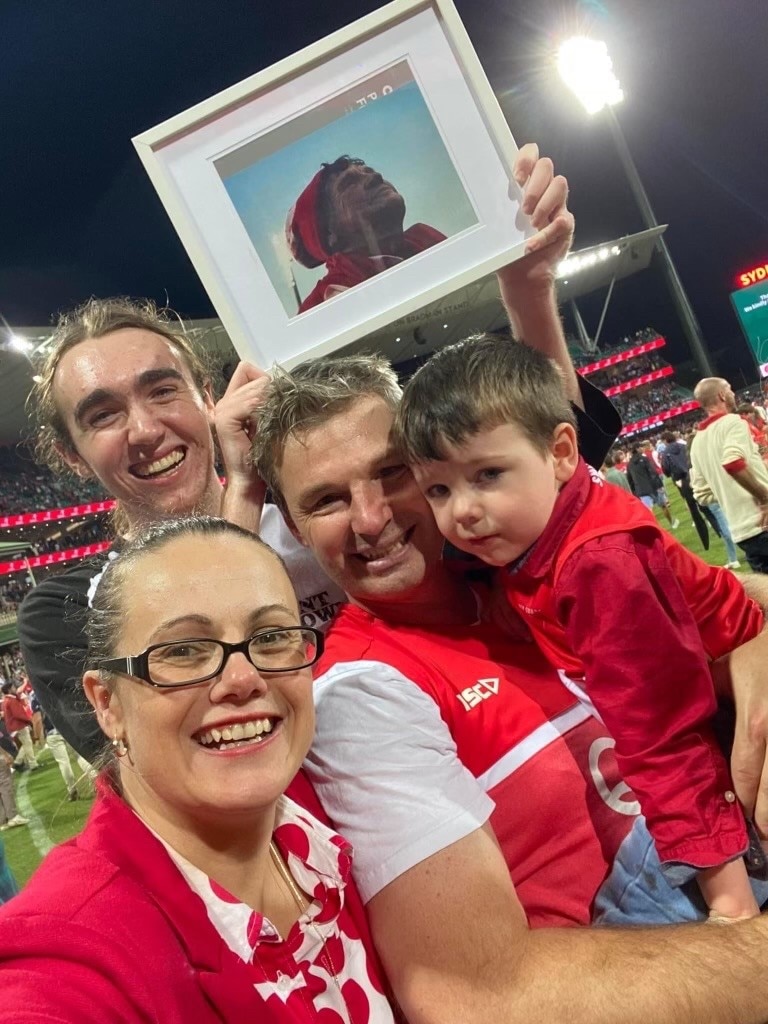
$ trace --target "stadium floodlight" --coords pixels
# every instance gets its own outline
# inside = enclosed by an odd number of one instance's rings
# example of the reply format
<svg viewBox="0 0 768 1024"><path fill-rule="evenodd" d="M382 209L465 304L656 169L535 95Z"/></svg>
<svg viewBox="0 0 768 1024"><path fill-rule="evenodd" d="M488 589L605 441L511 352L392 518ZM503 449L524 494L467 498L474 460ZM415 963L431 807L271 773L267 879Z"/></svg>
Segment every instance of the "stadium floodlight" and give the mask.
<svg viewBox="0 0 768 1024"><path fill-rule="evenodd" d="M582 36L570 38L560 45L557 60L558 71L565 84L572 90L589 114L595 114L607 106L612 106L622 101L624 97L620 84L613 70L613 65L605 42Z"/></svg>
<svg viewBox="0 0 768 1024"><path fill-rule="evenodd" d="M11 334L8 339L7 343L9 348L15 351L26 354L33 346L32 342L16 334Z"/></svg>
<svg viewBox="0 0 768 1024"><path fill-rule="evenodd" d="M557 265L556 275L559 279L593 266L599 262L604 262L610 258L620 255L621 249L617 244L610 247L603 246L596 250L578 253L570 254Z"/></svg>
<svg viewBox="0 0 768 1024"><path fill-rule="evenodd" d="M564 83L576 96L591 116L605 109L605 117L617 148L618 154L646 227L650 229L659 226L613 108L623 100L624 96L605 43L585 36L578 36L564 41L559 48L556 61L559 74ZM704 377L714 375L703 340L700 326L663 237L659 236L656 242L656 248L660 255L663 269L686 336Z"/></svg>

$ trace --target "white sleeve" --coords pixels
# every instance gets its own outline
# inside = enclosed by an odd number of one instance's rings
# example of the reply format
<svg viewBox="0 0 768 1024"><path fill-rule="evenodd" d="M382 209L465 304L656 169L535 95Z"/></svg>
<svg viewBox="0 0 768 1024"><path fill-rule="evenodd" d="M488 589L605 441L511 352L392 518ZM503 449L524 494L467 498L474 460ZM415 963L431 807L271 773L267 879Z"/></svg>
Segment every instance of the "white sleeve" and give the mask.
<svg viewBox="0 0 768 1024"><path fill-rule="evenodd" d="M459 760L457 748L435 702L416 684L391 667L373 660L339 663L314 682L317 717L316 736L305 765L325 809L337 829L354 847L353 873L364 903L402 873L484 825L495 806L475 777Z"/></svg>
<svg viewBox="0 0 768 1024"><path fill-rule="evenodd" d="M346 601L346 596L339 586L326 575L309 549L301 544L292 534L278 508L274 504L268 503L263 508L260 531L260 537L280 555L284 562L298 599L302 625L326 630L340 605Z"/></svg>

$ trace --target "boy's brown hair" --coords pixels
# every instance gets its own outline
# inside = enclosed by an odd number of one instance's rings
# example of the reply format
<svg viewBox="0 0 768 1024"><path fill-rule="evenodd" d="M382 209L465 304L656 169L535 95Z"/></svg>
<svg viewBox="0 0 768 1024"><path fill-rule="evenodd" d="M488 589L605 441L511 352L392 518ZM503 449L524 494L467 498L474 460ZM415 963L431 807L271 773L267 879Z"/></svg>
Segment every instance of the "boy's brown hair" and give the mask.
<svg viewBox="0 0 768 1024"><path fill-rule="evenodd" d="M405 459L412 463L444 460L447 456L447 445L460 445L479 432L510 423L518 425L538 450L545 451L559 423L576 424L576 419L566 395L562 373L553 361L509 337L481 334L437 351L406 385L395 423L396 438Z"/></svg>

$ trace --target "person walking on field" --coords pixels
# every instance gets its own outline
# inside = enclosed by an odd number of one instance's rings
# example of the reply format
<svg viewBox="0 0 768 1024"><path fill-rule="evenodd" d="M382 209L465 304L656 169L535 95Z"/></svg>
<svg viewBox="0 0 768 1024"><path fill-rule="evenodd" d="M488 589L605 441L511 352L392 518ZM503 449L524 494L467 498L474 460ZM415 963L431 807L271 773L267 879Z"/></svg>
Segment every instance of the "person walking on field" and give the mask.
<svg viewBox="0 0 768 1024"><path fill-rule="evenodd" d="M636 443L631 447L631 456L627 466L627 476L633 493L650 509L657 505L672 530L679 526L679 521L672 517L667 496L664 490L663 479L649 457L644 454L641 445Z"/></svg>
<svg viewBox="0 0 768 1024"><path fill-rule="evenodd" d="M18 813L15 797L12 772L13 757L4 748L0 747L0 832L11 828L28 824L28 819Z"/></svg>
<svg viewBox="0 0 768 1024"><path fill-rule="evenodd" d="M45 728L45 743L56 762L67 789L69 801L76 801L80 795L77 788L78 781L82 779L91 779L95 774L89 762L81 756L77 754L77 761L82 773L78 780L75 777L70 760L70 751L63 737L47 716L43 715L43 721Z"/></svg>
<svg viewBox="0 0 768 1024"><path fill-rule="evenodd" d="M625 491L632 494L631 489L626 473L616 468L616 457L612 454L608 452L603 462L602 473L606 480Z"/></svg>
<svg viewBox="0 0 768 1024"><path fill-rule="evenodd" d="M27 769L35 769L39 767L34 751L32 740L30 723L34 717L24 701L18 697L16 685L10 681L3 684L3 714L6 726L9 733L19 746L19 752L13 764L19 765L23 763Z"/></svg>

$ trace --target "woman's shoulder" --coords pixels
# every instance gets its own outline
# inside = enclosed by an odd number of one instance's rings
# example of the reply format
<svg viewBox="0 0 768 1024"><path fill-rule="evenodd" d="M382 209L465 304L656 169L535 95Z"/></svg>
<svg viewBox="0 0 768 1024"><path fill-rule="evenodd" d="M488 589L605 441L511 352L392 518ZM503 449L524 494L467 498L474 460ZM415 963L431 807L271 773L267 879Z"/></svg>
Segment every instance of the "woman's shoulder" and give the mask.
<svg viewBox="0 0 768 1024"><path fill-rule="evenodd" d="M0 1005L0 1024L38 1024L53 1020L68 1024L99 1024L107 1017L130 1024L162 1019L165 1024L182 1024L188 1020L208 1021L181 945L147 894L115 864L72 841L53 850L21 892L0 908L0 974L3 978ZM162 971L147 971L147 965L162 964Z"/></svg>
<svg viewBox="0 0 768 1024"><path fill-rule="evenodd" d="M127 881L116 864L84 846L79 836L54 848L46 857L21 892L11 901L0 909L0 923L11 917L20 917L56 919L71 923L78 919L85 919L92 914L94 903L105 897L105 890L110 890L109 900L115 908L120 900L120 891L126 889Z"/></svg>
<svg viewBox="0 0 768 1024"><path fill-rule="evenodd" d="M24 961L49 966L54 975L59 965L64 969L69 962L80 966L81 973L105 974L116 979L140 978L142 964L160 956L167 964L179 958L178 943L160 908L135 872L129 872L89 840L89 825L82 834L52 850L20 893L0 908L0 973L15 969Z"/></svg>
<svg viewBox="0 0 768 1024"><path fill-rule="evenodd" d="M102 919L119 918L123 904L132 903L136 915L144 897L148 905L152 902L144 894L141 871L136 864L137 859L144 858L147 873L153 869L148 860L157 844L143 824L111 789L105 778L101 776L97 782L97 798L86 824L79 834L54 848L45 858L20 893L0 909L0 921L9 915L21 916L89 922L101 927Z"/></svg>

